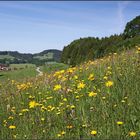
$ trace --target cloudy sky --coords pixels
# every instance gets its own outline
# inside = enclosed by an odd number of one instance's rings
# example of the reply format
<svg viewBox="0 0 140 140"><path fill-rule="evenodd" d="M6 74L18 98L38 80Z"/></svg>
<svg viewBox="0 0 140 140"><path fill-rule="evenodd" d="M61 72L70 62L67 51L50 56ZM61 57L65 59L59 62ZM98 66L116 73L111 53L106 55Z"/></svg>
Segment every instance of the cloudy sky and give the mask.
<svg viewBox="0 0 140 140"><path fill-rule="evenodd" d="M140 14L140 1L109 1L111 2L103 1L87 1L89 2L83 1L45 1L40 2L34 1L26 2L22 1L18 2L17 1L13 2L12 1L2 2L1 0L0 5L0 51L4 51L7 50L23 52L28 53L34 53L42 51L48 49L58 49L62 50L64 46L68 45L72 41L81 37L102 37L109 36L112 34L118 34L123 32L126 23L134 18Z"/></svg>

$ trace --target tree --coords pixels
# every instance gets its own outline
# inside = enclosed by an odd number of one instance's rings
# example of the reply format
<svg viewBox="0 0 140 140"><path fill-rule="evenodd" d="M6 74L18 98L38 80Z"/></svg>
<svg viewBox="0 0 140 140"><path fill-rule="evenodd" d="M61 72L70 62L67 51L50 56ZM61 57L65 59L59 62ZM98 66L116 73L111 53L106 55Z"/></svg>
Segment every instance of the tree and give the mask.
<svg viewBox="0 0 140 140"><path fill-rule="evenodd" d="M127 23L125 28L124 32L123 36L124 34L124 39L129 38L133 38L135 36L140 35L140 16L137 16L136 18L131 21Z"/></svg>

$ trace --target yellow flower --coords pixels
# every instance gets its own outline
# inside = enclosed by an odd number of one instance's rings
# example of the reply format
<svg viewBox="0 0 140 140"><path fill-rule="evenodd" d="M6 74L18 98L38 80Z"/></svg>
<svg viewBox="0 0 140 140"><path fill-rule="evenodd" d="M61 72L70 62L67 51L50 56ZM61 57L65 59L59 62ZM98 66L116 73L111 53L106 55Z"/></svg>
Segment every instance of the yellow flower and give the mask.
<svg viewBox="0 0 140 140"><path fill-rule="evenodd" d="M107 98L104 96L101 98L104 100Z"/></svg>
<svg viewBox="0 0 140 140"><path fill-rule="evenodd" d="M19 112L19 116L22 116L24 114L20 113Z"/></svg>
<svg viewBox="0 0 140 140"><path fill-rule="evenodd" d="M94 81L93 80L95 79L93 74L90 74L88 78L88 80Z"/></svg>
<svg viewBox="0 0 140 140"><path fill-rule="evenodd" d="M106 76L104 76L103 79L106 80L109 78Z"/></svg>
<svg viewBox="0 0 140 140"><path fill-rule="evenodd" d="M67 132L63 131L62 130L61 135L63 135Z"/></svg>
<svg viewBox="0 0 140 140"><path fill-rule="evenodd" d="M68 125L67 128L70 129L74 127L72 125Z"/></svg>
<svg viewBox="0 0 140 140"><path fill-rule="evenodd" d="M113 83L112 81L108 81L105 83L106 87L110 87L114 84Z"/></svg>
<svg viewBox="0 0 140 140"><path fill-rule="evenodd" d="M79 96L78 95L74 98L79 99Z"/></svg>
<svg viewBox="0 0 140 140"><path fill-rule="evenodd" d="M71 105L71 109L74 109L76 107L73 105Z"/></svg>
<svg viewBox="0 0 140 140"><path fill-rule="evenodd" d="M136 132L131 131L130 133L129 131L129 136L131 137L135 137L136 136Z"/></svg>
<svg viewBox="0 0 140 140"><path fill-rule="evenodd" d="M90 134L95 136L97 133L97 131L96 130L92 130Z"/></svg>
<svg viewBox="0 0 140 140"><path fill-rule="evenodd" d="M9 129L15 129L17 127L13 125L11 125L10 124Z"/></svg>
<svg viewBox="0 0 140 140"><path fill-rule="evenodd" d="M58 112L55 114L59 115L62 113L60 112Z"/></svg>
<svg viewBox="0 0 140 140"><path fill-rule="evenodd" d="M41 121L44 121L45 119L46 118L41 118Z"/></svg>
<svg viewBox="0 0 140 140"><path fill-rule="evenodd" d="M82 127L85 128L88 126L85 124L83 124Z"/></svg>
<svg viewBox="0 0 140 140"><path fill-rule="evenodd" d="M113 107L117 107L117 105L115 103Z"/></svg>
<svg viewBox="0 0 140 140"><path fill-rule="evenodd" d="M61 85L55 85L54 87L54 91L60 90L61 89Z"/></svg>
<svg viewBox="0 0 140 140"><path fill-rule="evenodd" d="M47 100L52 99L54 98L51 96L50 96L46 98ZM45 100L45 102L46 102L46 101Z"/></svg>
<svg viewBox="0 0 140 140"><path fill-rule="evenodd" d="M9 116L8 119L12 119L12 121L14 117L13 116Z"/></svg>
<svg viewBox="0 0 140 140"><path fill-rule="evenodd" d="M127 95L126 97L125 95L124 99L128 99Z"/></svg>
<svg viewBox="0 0 140 140"><path fill-rule="evenodd" d="M65 98L62 100L66 102L68 100Z"/></svg>
<svg viewBox="0 0 140 140"><path fill-rule="evenodd" d="M36 97L31 95L30 94L29 99L34 99Z"/></svg>
<svg viewBox="0 0 140 140"><path fill-rule="evenodd" d="M77 88L80 89L84 88L85 86L86 85L82 82L78 84Z"/></svg>
<svg viewBox="0 0 140 140"><path fill-rule="evenodd" d="M78 79L78 76L76 75L75 74L74 79Z"/></svg>
<svg viewBox="0 0 140 140"><path fill-rule="evenodd" d="M12 85L16 82L13 80L11 80Z"/></svg>
<svg viewBox="0 0 140 140"><path fill-rule="evenodd" d="M111 67L109 66L106 68L109 70L111 70Z"/></svg>
<svg viewBox="0 0 140 140"><path fill-rule="evenodd" d="M123 122L122 121L118 121L117 124L119 125L123 125Z"/></svg>
<svg viewBox="0 0 140 140"><path fill-rule="evenodd" d="M138 53L139 55L140 51L140 47L138 47L136 53Z"/></svg>
<svg viewBox="0 0 140 140"><path fill-rule="evenodd" d="M22 109L22 112L28 112L30 110L28 109Z"/></svg>
<svg viewBox="0 0 140 140"><path fill-rule="evenodd" d="M123 103L125 103L125 100L120 101Z"/></svg>
<svg viewBox="0 0 140 140"><path fill-rule="evenodd" d="M34 101L30 101L29 104L29 108L33 108L37 106L39 104Z"/></svg>
<svg viewBox="0 0 140 140"><path fill-rule="evenodd" d="M61 134L57 134L58 137L61 137Z"/></svg>
<svg viewBox="0 0 140 140"><path fill-rule="evenodd" d="M94 95L94 97L98 94L94 92L89 92L88 96L91 97L93 97Z"/></svg>

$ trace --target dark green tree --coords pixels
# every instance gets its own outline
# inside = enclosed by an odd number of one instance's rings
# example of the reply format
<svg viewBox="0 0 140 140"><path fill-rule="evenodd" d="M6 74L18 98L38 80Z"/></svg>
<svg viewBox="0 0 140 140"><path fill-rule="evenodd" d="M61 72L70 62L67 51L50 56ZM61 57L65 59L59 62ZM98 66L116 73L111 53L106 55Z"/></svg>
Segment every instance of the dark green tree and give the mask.
<svg viewBox="0 0 140 140"><path fill-rule="evenodd" d="M127 23L124 31L124 39L129 38L133 38L135 36L140 35L140 16L138 16L131 21Z"/></svg>

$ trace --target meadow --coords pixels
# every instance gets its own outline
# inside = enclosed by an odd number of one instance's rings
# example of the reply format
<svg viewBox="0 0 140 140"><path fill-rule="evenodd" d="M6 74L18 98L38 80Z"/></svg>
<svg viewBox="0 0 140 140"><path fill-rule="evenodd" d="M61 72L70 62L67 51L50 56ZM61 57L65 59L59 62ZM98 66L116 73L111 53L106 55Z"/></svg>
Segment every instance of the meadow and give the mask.
<svg viewBox="0 0 140 140"><path fill-rule="evenodd" d="M56 71L66 69L70 66L67 65L62 63L52 62L48 62L48 63L42 66L40 66L41 71L45 73L45 72L50 73L53 71Z"/></svg>
<svg viewBox="0 0 140 140"><path fill-rule="evenodd" d="M3 139L64 139L106 139L139 139L140 135L140 107L139 109L140 99L140 48L137 47L136 49L127 51L120 54L115 53L105 57L93 61L89 61L77 66L63 69L49 73L44 73L43 76L32 77L20 80L11 79L6 81L6 84L0 83L0 138Z"/></svg>
<svg viewBox="0 0 140 140"><path fill-rule="evenodd" d="M26 78L33 77L35 77L37 74L36 70L36 66L32 64L10 64L11 71L1 71L0 74L0 82L7 82L7 79L12 80L16 80L17 78L20 82L21 81Z"/></svg>

